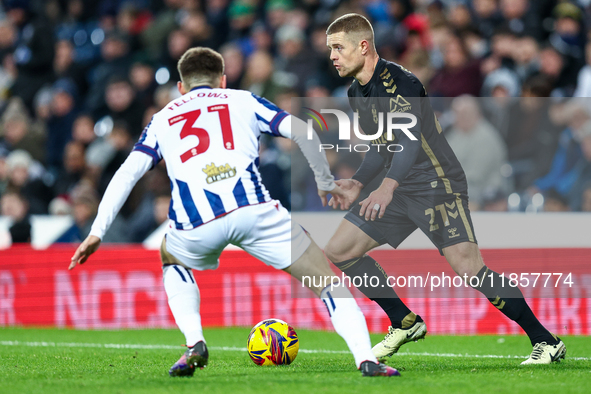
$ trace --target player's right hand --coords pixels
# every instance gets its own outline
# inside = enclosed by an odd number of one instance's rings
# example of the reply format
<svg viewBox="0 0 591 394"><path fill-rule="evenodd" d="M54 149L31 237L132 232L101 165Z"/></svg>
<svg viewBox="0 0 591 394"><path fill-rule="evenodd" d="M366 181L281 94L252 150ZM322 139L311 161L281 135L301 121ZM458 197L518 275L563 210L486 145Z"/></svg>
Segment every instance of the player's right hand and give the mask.
<svg viewBox="0 0 591 394"><path fill-rule="evenodd" d="M363 187L361 183L355 180L351 179L336 180L335 182L340 190L340 193L333 193L331 190L332 197L329 202L329 206L333 207L333 209L338 209L340 205L342 210L346 210L350 208L351 204L356 200L360 193Z"/></svg>
<svg viewBox="0 0 591 394"><path fill-rule="evenodd" d="M83 264L90 256L92 254L97 250L101 243L101 239L93 235L89 235L80 245L72 257L71 262L68 269L71 270L79 264Z"/></svg>

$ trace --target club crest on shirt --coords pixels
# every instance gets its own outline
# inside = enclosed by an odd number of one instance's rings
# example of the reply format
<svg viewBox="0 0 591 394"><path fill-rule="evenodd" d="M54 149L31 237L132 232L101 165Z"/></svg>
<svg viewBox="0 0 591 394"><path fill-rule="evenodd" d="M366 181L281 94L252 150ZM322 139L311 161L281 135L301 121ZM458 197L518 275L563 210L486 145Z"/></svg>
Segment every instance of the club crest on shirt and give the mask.
<svg viewBox="0 0 591 394"><path fill-rule="evenodd" d="M410 102L403 97L399 94L398 94L396 98L390 98L390 112L405 112L411 110L412 107Z"/></svg>
<svg viewBox="0 0 591 394"><path fill-rule="evenodd" d="M202 170L207 176L206 180L207 184L209 184L236 176L236 167L232 168L227 162L225 165L217 166L212 162L212 163L208 165Z"/></svg>

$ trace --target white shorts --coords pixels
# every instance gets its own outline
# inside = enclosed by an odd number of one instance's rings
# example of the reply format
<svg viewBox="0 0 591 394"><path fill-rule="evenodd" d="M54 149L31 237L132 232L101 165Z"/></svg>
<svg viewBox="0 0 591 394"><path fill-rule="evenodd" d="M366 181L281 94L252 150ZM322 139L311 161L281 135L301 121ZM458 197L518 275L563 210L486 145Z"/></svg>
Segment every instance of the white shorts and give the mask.
<svg viewBox="0 0 591 394"><path fill-rule="evenodd" d="M230 243L243 249L252 256L277 269L286 269L302 255L311 243L309 238L301 226L292 222L289 212L277 201L269 202L240 208L226 215L191 230L179 230L173 227L168 229L166 236L166 247L167 251L188 267L198 270L215 269L219 266L219 257L223 249Z"/></svg>

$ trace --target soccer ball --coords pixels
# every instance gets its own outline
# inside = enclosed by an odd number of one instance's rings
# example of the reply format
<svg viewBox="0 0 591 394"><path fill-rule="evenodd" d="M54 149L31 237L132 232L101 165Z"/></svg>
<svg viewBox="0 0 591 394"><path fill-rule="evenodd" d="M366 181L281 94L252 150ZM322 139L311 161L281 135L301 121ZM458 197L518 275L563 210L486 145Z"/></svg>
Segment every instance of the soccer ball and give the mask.
<svg viewBox="0 0 591 394"><path fill-rule="evenodd" d="M260 366L267 365L287 365L293 362L298 353L299 347L299 341L295 330L284 321L277 319L266 319L255 325L248 336L247 345L247 350L254 363Z"/></svg>

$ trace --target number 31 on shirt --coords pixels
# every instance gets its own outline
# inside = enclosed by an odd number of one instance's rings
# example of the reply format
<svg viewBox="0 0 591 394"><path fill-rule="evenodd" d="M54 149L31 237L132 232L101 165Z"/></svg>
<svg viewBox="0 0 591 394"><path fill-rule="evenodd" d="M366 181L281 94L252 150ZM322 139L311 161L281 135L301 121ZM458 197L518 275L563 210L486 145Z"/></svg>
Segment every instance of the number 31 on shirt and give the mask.
<svg viewBox="0 0 591 394"><path fill-rule="evenodd" d="M172 118L168 119L170 127L181 121L185 121L180 134L181 139L191 136L197 136L199 140L197 145L180 155L183 164L191 158L207 151L209 147L210 143L209 133L205 129L194 126L202 111L199 109L178 115ZM227 150L234 150L234 144L228 106L227 104L218 104L207 107L208 112L218 112L221 128L224 147Z"/></svg>

